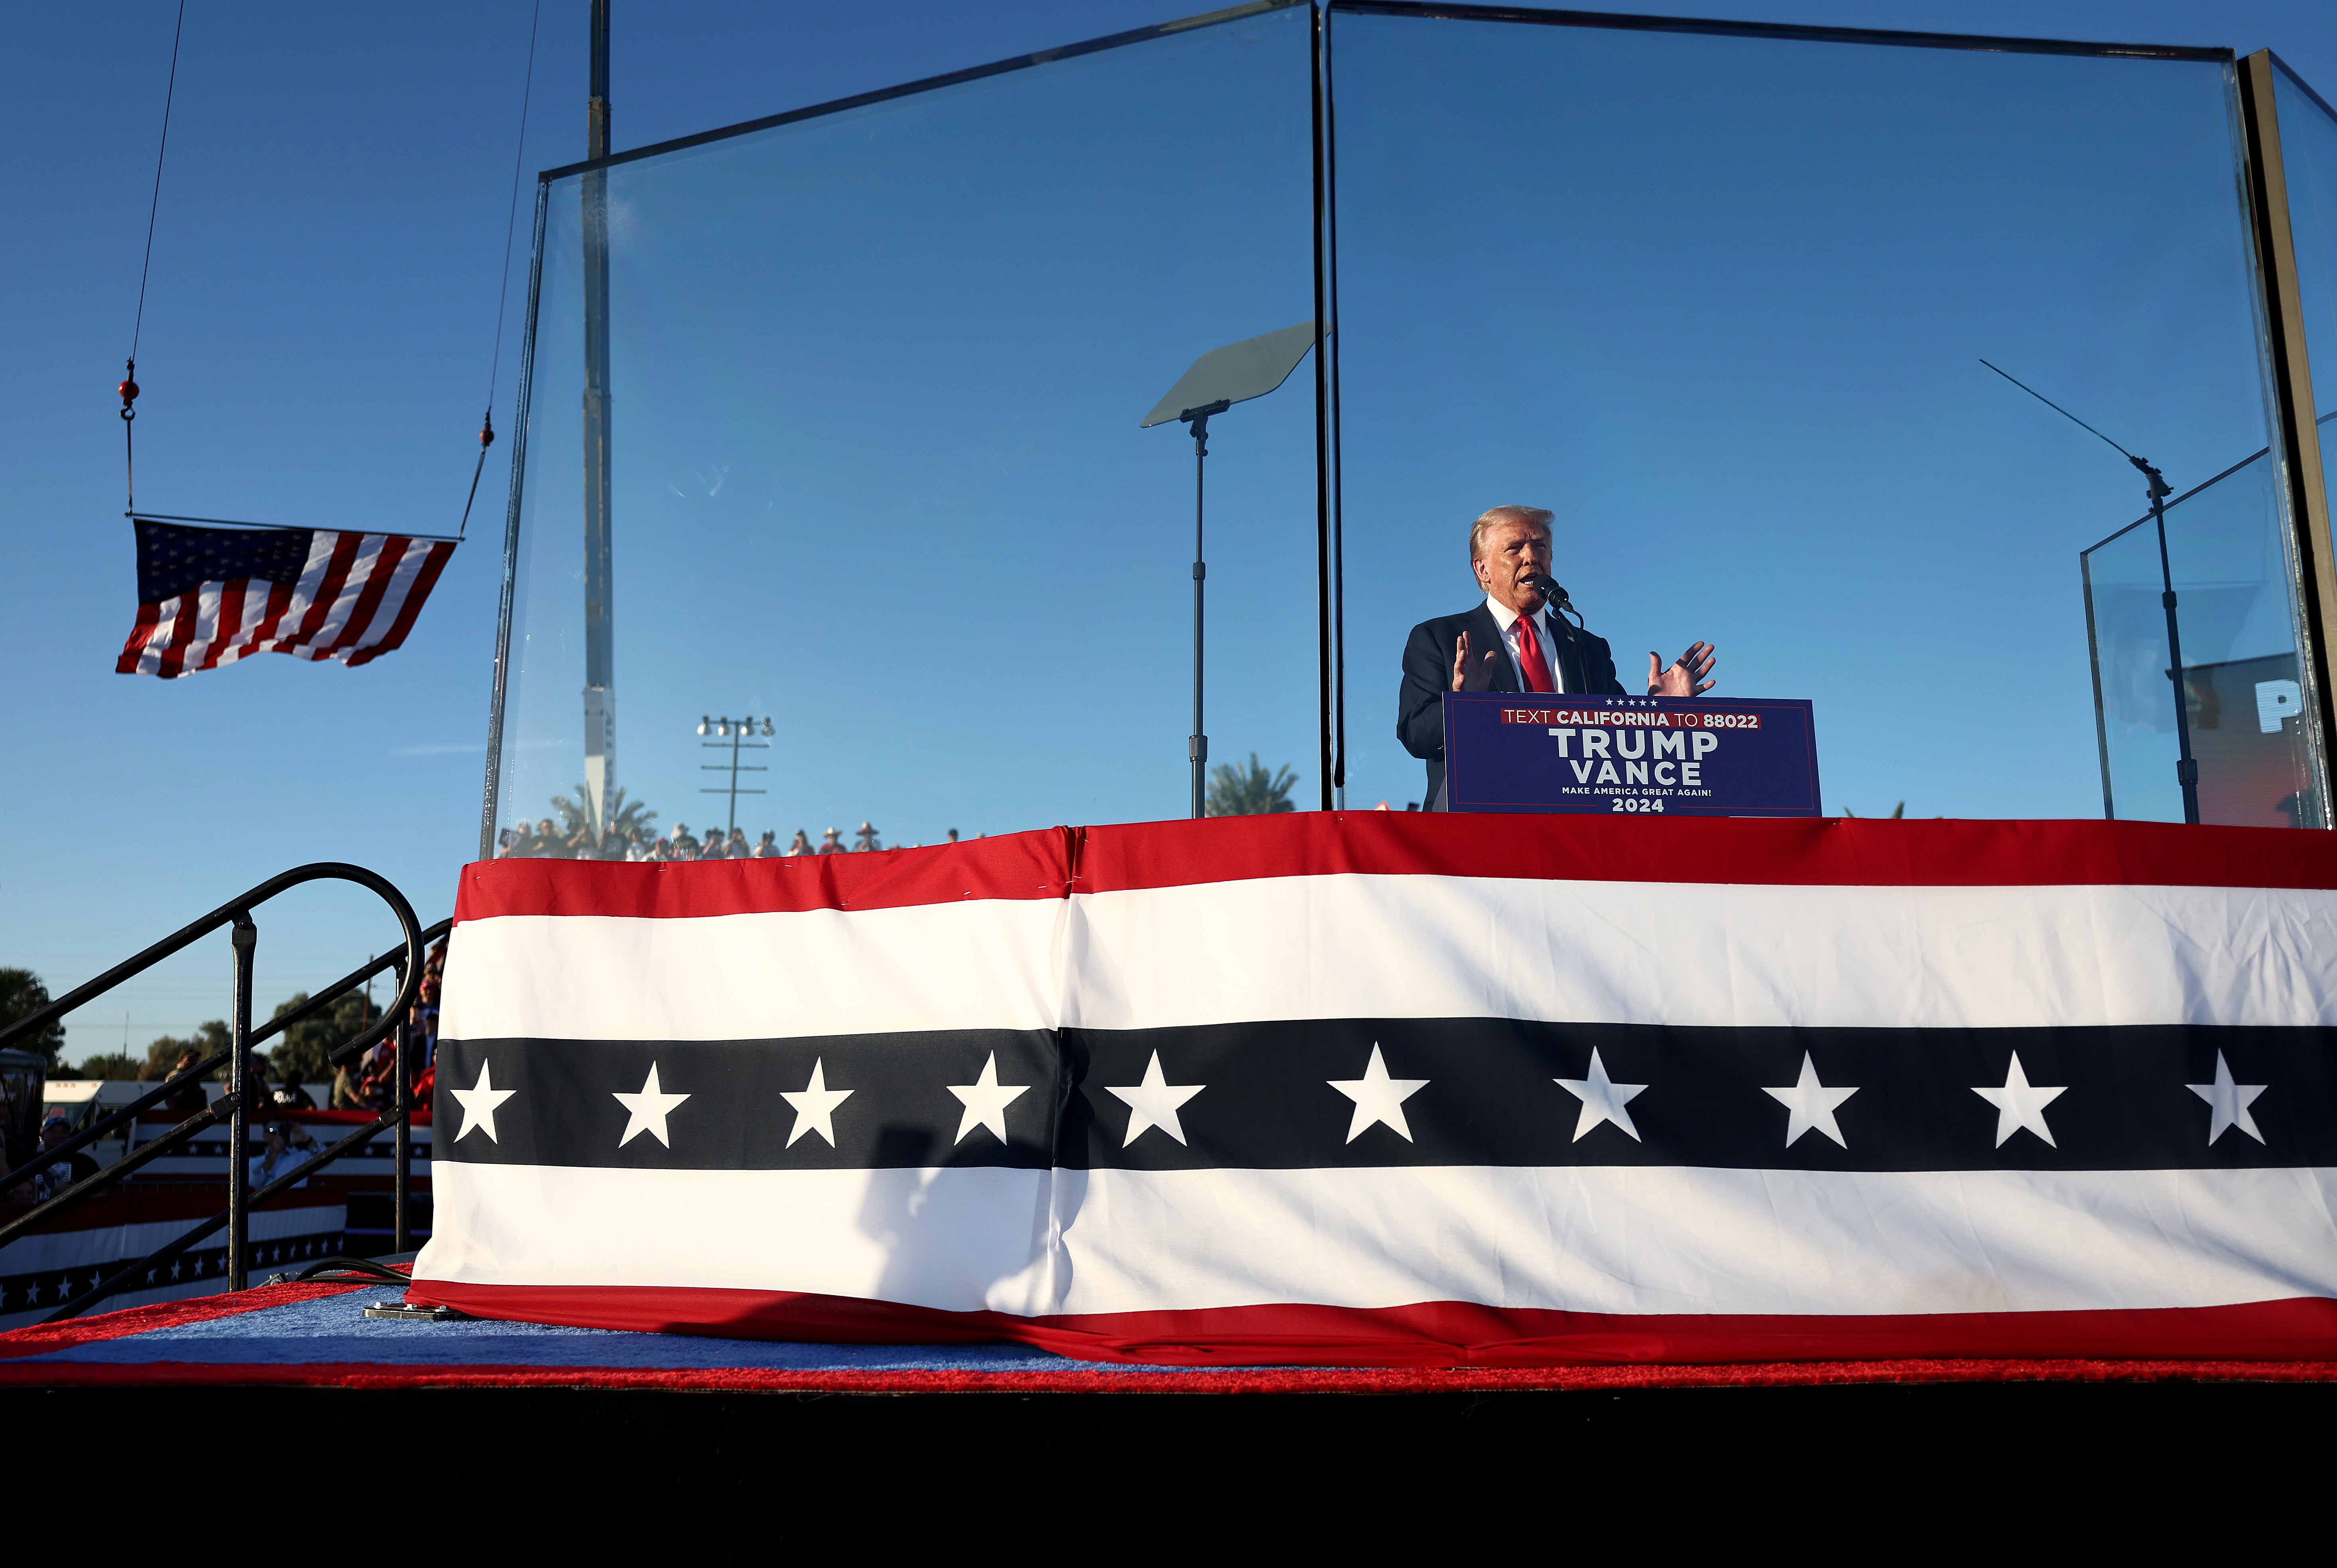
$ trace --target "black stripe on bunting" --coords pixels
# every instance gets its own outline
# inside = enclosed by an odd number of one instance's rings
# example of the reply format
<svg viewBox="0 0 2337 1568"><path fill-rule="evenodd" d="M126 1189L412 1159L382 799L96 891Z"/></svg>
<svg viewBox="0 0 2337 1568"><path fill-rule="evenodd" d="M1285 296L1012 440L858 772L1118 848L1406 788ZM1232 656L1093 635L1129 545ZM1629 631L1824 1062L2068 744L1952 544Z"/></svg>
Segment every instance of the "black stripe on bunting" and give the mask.
<svg viewBox="0 0 2337 1568"><path fill-rule="evenodd" d="M1818 1171L2053 1171L2337 1166L2337 1029L2207 1026L1978 1029L1713 1028L1534 1023L1493 1019L1340 1019L1122 1031L962 1031L739 1042L450 1041L439 1048L435 1156L461 1161L653 1169L825 1169L985 1166L1139 1169L1652 1165ZM1857 1092L1830 1106L1846 1148L1813 1128L1787 1146L1792 1111L1766 1091L1795 1089L1805 1053L1822 1085ZM1376 1120L1350 1138L1358 1102L1332 1084L1366 1083L1375 1046L1387 1079L1426 1082L1400 1100L1404 1132ZM1557 1080L1589 1082L1593 1050L1611 1083L1642 1086L1621 1103L1638 1137L1604 1120L1577 1137L1584 1102ZM2000 1113L1976 1088L2004 1089L2016 1054L2035 1102L2053 1143L2024 1126L1998 1144ZM1140 1093L1156 1051L1171 1096L1181 1144L1159 1124L1127 1142L1132 1108L1113 1088ZM644 1130L620 1145L632 1115L617 1093L639 1093L654 1063L664 1095L687 1094L663 1116L670 1146ZM993 1054L997 1084L1024 1088L999 1110L1008 1138L972 1123L953 1084L974 1092ZM2187 1085L2215 1085L2219 1053L2262 1142L2233 1122L2210 1144L2215 1108ZM789 1140L816 1061L830 1094L834 1146L815 1132ZM491 1142L452 1092L474 1086L485 1063L499 1092Z"/></svg>

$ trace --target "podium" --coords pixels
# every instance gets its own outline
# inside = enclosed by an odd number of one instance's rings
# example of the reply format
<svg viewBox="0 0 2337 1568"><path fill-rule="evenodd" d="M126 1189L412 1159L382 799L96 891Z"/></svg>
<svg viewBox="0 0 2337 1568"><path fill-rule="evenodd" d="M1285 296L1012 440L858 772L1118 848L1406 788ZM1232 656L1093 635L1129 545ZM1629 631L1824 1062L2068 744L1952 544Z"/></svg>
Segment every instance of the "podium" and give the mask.
<svg viewBox="0 0 2337 1568"><path fill-rule="evenodd" d="M1777 699L1671 699L1648 697L1447 692L1443 697L1447 765L1446 803L1450 811L1634 814L1741 817L1814 817L1823 815L1811 702Z"/></svg>

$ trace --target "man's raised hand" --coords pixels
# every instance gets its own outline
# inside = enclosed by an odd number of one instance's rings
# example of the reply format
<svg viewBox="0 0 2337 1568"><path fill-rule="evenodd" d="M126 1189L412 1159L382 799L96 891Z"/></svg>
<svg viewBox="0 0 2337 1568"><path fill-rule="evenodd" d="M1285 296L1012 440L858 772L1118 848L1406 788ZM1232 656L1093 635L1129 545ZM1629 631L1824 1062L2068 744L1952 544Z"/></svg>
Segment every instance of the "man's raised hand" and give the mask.
<svg viewBox="0 0 2337 1568"><path fill-rule="evenodd" d="M1455 655L1451 678L1451 690L1458 691L1464 690L1467 659L1470 650L1469 634L1464 631L1458 634ZM1490 651L1483 655L1484 661L1491 661L1495 655Z"/></svg>
<svg viewBox="0 0 2337 1568"><path fill-rule="evenodd" d="M1710 690L1716 681L1706 678L1716 663L1716 649L1701 641L1694 642L1668 669L1662 667L1659 654L1650 651L1648 695L1687 699Z"/></svg>

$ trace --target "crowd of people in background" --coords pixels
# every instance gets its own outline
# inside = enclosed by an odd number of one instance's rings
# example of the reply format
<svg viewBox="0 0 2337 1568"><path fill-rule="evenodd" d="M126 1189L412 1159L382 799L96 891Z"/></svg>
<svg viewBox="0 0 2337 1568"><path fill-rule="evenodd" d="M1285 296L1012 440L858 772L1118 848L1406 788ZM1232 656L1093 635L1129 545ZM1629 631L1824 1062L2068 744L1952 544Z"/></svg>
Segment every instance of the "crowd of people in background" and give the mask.
<svg viewBox="0 0 2337 1568"><path fill-rule="evenodd" d="M261 1187L322 1153L322 1145L293 1112L326 1110L378 1114L396 1106L399 1041L403 1038L412 1107L426 1115L435 1093L441 993L448 944L443 937L427 950L414 998L400 1024L367 1050L338 1065L323 1107L297 1066L285 1065L274 1088L268 1080L278 1075L265 1053L254 1051L254 1069L247 1082L244 1100L249 1123L262 1137L263 1151L250 1158L249 1181ZM181 1044L168 1071L171 1078L184 1078L161 1102L161 1110L179 1119L210 1109L223 1113L231 1109L230 1090L217 1078L195 1075L217 1051L203 1045ZM99 1164L88 1152L77 1150L58 1158L0 1197L0 1201L43 1201L98 1173ZM44 1115L37 1136L41 1150L56 1150L77 1131L76 1117L62 1107ZM100 1110L93 1100L80 1124Z"/></svg>
<svg viewBox="0 0 2337 1568"><path fill-rule="evenodd" d="M864 820L847 846L843 830L830 826L816 845L802 828L783 847L775 830L766 829L758 840L749 842L743 828L709 829L702 840L685 824L677 822L670 832L651 837L646 828L634 828L621 835L612 830L597 839L585 827L563 835L548 817L529 827L524 824L502 831L497 858L535 858L661 862L782 858L881 850L886 848L876 827ZM950 828L945 842L959 842L959 830Z"/></svg>
<svg viewBox="0 0 2337 1568"><path fill-rule="evenodd" d="M256 1052L257 1066L246 1088L246 1112L263 1136L263 1152L251 1158L250 1181L258 1187L316 1156L322 1149L298 1120L282 1113L321 1109L298 1068L286 1068L277 1087L269 1089L267 1058ZM448 943L442 937L427 953L416 996L402 1024L412 1087L409 1104L426 1110L434 1095L440 995ZM393 1106L396 1095L396 1029L337 1069L329 1093L329 1109L377 1113ZM85 1152L75 1150L0 1197L9 1201L43 1201L98 1171L98 1164ZM226 1111L230 1103L219 1083L191 1076L161 1102L166 1111L181 1118L211 1108ZM55 1149L73 1133L74 1118L59 1108L44 1116L38 1134L43 1149ZM179 1052L169 1072L173 1078L190 1073L206 1061L204 1050L191 1046Z"/></svg>
<svg viewBox="0 0 2337 1568"><path fill-rule="evenodd" d="M442 937L427 952L416 994L403 1024L413 1106L428 1107L435 1091L435 1061L447 941ZM392 1031L368 1051L337 1068L328 1109L381 1112L394 1107L396 1090L396 1031ZM274 1093L276 1104L291 1108L314 1104L295 1075Z"/></svg>
<svg viewBox="0 0 2337 1568"><path fill-rule="evenodd" d="M317 1110L382 1112L395 1103L397 1031L393 1031L367 1051L337 1067L326 1106L320 1107L299 1070L288 1068L275 1089L267 1088L264 1070L249 1087L247 1111L256 1122L282 1111ZM415 999L403 1024L411 1087L411 1104L427 1108L435 1089L435 1060L447 943L443 937L428 950ZM199 1112L208 1104L226 1107L226 1096L212 1098L202 1081L190 1081L164 1102L171 1111L182 1114ZM173 1078L201 1063L202 1053L191 1048L181 1052L170 1071Z"/></svg>

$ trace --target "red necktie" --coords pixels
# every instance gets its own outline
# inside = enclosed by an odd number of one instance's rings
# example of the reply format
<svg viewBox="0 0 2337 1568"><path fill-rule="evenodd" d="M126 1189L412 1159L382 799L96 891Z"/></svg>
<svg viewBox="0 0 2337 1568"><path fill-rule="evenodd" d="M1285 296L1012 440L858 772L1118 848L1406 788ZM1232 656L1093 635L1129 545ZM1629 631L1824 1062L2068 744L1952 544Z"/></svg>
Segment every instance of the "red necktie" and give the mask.
<svg viewBox="0 0 2337 1568"><path fill-rule="evenodd" d="M1530 617L1521 616L1517 621L1519 663L1526 691L1532 692L1555 692L1555 687L1547 661L1541 651L1532 621Z"/></svg>

